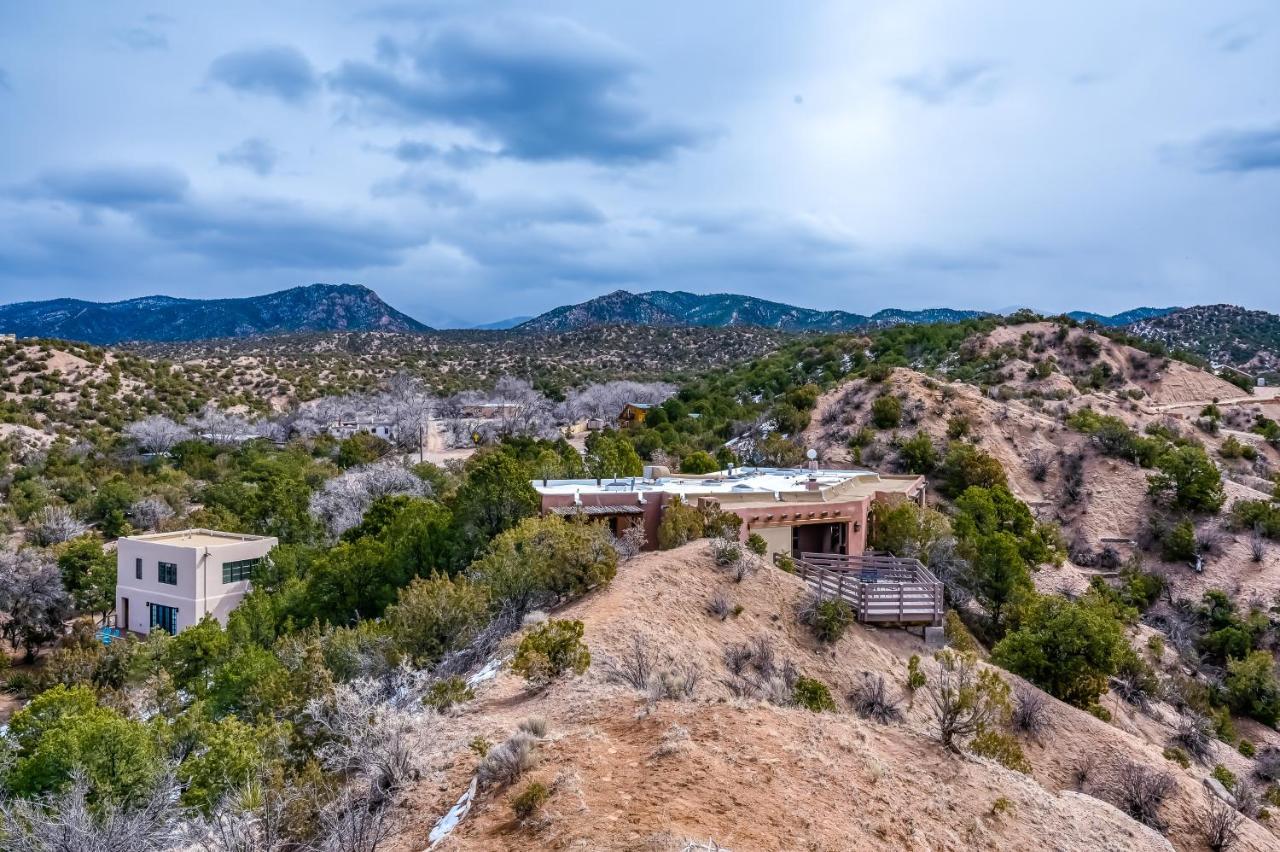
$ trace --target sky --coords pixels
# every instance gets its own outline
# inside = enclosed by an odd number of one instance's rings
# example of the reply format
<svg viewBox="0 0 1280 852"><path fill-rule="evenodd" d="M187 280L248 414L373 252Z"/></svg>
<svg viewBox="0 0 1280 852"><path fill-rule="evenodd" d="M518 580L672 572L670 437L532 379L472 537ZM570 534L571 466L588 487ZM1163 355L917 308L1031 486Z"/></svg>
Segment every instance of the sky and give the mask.
<svg viewBox="0 0 1280 852"><path fill-rule="evenodd" d="M157 294L203 298L255 295L313 282L364 284L402 311L441 328L532 314L620 289L742 293L808 307L869 313L885 307L1120 311L1132 307L1228 302L1280 312L1280 2L1076 2L667 2L323 2L185 4L0 1L0 303L68 296L103 301Z"/></svg>

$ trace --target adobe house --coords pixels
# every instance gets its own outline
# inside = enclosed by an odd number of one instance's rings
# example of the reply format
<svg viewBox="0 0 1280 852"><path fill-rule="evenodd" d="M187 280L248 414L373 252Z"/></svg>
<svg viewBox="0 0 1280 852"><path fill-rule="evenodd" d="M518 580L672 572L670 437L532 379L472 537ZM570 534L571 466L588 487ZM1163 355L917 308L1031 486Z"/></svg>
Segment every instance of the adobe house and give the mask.
<svg viewBox="0 0 1280 852"><path fill-rule="evenodd" d="M615 536L640 523L646 532L646 549L656 548L658 528L665 508L676 496L689 505L718 508L741 517L740 538L744 541L752 532L762 535L770 553L792 556L808 553L860 556L866 549L870 505L875 501L908 499L924 504L926 483L922 476L882 475L870 470L823 470L764 468L730 469L706 475L672 475L663 468L650 466L643 477L591 480L536 480L531 483L540 496L542 513L566 516L584 516L606 522Z"/></svg>

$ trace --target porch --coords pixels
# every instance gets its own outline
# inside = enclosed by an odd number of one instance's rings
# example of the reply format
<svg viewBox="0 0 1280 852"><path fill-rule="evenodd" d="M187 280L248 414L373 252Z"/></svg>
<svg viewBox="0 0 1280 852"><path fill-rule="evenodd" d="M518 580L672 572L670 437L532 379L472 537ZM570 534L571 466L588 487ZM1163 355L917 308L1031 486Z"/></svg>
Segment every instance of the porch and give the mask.
<svg viewBox="0 0 1280 852"><path fill-rule="evenodd" d="M944 612L942 583L918 560L875 554L851 556L835 553L802 552L799 557L792 557L796 574L810 586L820 599L835 597L845 600L852 608L858 623L941 626ZM775 554L775 565L781 559Z"/></svg>

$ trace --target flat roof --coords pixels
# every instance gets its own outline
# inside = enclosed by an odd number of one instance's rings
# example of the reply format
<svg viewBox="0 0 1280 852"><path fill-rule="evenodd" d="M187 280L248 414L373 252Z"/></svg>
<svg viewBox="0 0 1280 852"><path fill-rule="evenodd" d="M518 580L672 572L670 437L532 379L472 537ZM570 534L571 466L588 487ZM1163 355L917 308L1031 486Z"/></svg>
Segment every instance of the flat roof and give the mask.
<svg viewBox="0 0 1280 852"><path fill-rule="evenodd" d="M215 547L247 542L268 540L272 537L201 529L190 529L178 531L129 536L125 540L148 542L183 547Z"/></svg>
<svg viewBox="0 0 1280 852"><path fill-rule="evenodd" d="M817 491L830 496L857 496L883 491L910 491L918 481L919 477L883 477L877 472L865 469L829 470L812 471L802 468L742 468L701 475L670 475L649 479L638 477L603 479L532 480L531 484L540 495L608 494L615 493L664 493L682 496L732 496L746 498L752 497L773 499L775 495L817 495L809 486L811 479L817 482Z"/></svg>

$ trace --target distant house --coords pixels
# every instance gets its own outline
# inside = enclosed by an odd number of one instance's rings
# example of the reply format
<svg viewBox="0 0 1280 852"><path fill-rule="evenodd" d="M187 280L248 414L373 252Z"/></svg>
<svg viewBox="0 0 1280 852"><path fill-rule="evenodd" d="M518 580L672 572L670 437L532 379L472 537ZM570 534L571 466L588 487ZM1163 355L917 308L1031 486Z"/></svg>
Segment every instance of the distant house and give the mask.
<svg viewBox="0 0 1280 852"><path fill-rule="evenodd" d="M638 425L643 424L647 415L649 410L653 408L652 404L644 403L626 403L623 408L617 419L618 425L621 429L632 425Z"/></svg>
<svg viewBox="0 0 1280 852"><path fill-rule="evenodd" d="M116 627L143 635L160 628L173 635L197 623L206 615L212 615L224 626L229 615L249 591L251 572L277 544L277 538L197 529L119 538L117 549Z"/></svg>
<svg viewBox="0 0 1280 852"><path fill-rule="evenodd" d="M16 342L16 334L12 333L0 333L0 343L12 343Z"/></svg>
<svg viewBox="0 0 1280 852"><path fill-rule="evenodd" d="M355 417L338 420L328 426L326 430L329 435L340 440L348 438L360 432L364 432L389 441L392 433L392 425L390 421L367 416L358 415Z"/></svg>

